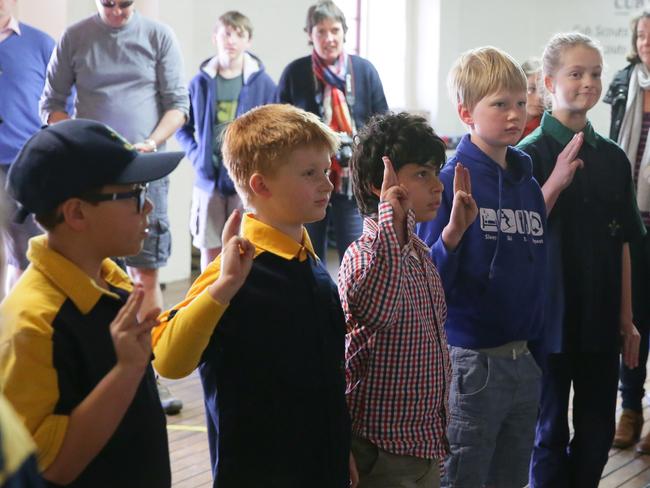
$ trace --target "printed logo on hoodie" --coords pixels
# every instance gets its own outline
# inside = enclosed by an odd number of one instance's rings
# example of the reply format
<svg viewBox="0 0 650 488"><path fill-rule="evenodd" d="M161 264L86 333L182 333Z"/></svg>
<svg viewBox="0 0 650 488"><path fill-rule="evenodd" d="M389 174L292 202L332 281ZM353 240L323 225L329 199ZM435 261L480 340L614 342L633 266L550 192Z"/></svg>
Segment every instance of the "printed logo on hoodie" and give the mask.
<svg viewBox="0 0 650 488"><path fill-rule="evenodd" d="M529 234L533 239L533 243L542 245L544 232L542 216L538 212L525 210L501 209L500 216L500 220L498 217L499 211L495 209L481 207L479 212L480 218L480 227L482 231L486 232L485 238L491 240L496 239L496 235L500 232L506 234L510 241L513 238L509 235L515 234L524 235L524 241Z"/></svg>

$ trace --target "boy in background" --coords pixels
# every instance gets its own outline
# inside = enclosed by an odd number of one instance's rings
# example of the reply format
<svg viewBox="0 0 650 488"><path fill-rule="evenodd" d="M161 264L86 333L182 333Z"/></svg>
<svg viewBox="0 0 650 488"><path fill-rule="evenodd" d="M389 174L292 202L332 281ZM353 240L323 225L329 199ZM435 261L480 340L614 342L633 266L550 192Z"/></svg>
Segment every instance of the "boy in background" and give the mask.
<svg viewBox="0 0 650 488"><path fill-rule="evenodd" d="M331 154L338 148L338 137L314 115L288 105L271 105L256 108L234 121L227 127L222 148L226 167L247 207L254 210L241 219L241 236L235 254L241 261L239 268L228 271L224 264L227 248L212 262L190 288L185 300L161 316L161 324L154 332L155 367L164 377L177 378L186 376L199 366L204 392L214 484L222 488L244 488L261 486L347 488L349 483L349 419L345 401L344 353L345 325L337 290L328 273L315 254L303 224L323 219L333 187L328 178ZM223 233L228 237L239 229L240 213L235 210Z"/></svg>
<svg viewBox="0 0 650 488"><path fill-rule="evenodd" d="M76 118L43 129L28 140L9 170L8 188L20 207L19 219L33 213L46 234L30 240L28 254L31 264L0 306L3 324L0 340L0 382L4 393L38 445L38 464L50 486L67 485L78 487L170 487L171 479L165 419L151 366L151 331L160 310L140 313L144 295L141 285L134 288L127 275L108 257L138 254L147 233L152 204L146 197L146 183L166 176L178 165L183 153L141 153L110 128L98 122Z"/></svg>
<svg viewBox="0 0 650 488"><path fill-rule="evenodd" d="M249 18L237 11L228 11L219 18L212 37L213 43L216 47L216 55L202 63L199 72L192 80L189 86L190 100L189 118L175 135L194 166L195 177L190 220L190 229L193 236L193 244L201 251L201 271L222 251L221 235L225 222L233 210L241 207L241 201L223 164L221 145L222 133L228 123L254 107L274 101L276 85L267 74L261 61L247 50L251 47L253 28Z"/></svg>
<svg viewBox="0 0 650 488"><path fill-rule="evenodd" d="M545 232L546 218L544 199L539 186L533 178L530 157L512 146L519 140L526 121L526 77L518 63L507 54L493 47L483 47L463 53L449 73L449 87L461 120L471 131L461 139L455 156L448 161L439 176L446 188L436 219L420 225L418 233L432 249L431 253L441 276L447 299L448 315L446 325L454 378L451 385L448 435L451 453L447 460L443 486L459 488L480 486L519 487L526 485L540 391L541 371L528 349L528 341L538 339L542 331L546 258ZM465 219L456 219L452 181L457 167L460 163L471 172L471 192L479 212L465 212Z"/></svg>
<svg viewBox="0 0 650 488"><path fill-rule="evenodd" d="M374 116L360 132L351 163L354 193L364 219L363 235L346 250L339 273L339 290L348 328L346 357L347 398L352 420L352 450L359 475L360 487L370 488L403 486L432 487L440 485L439 465L448 453L446 436L448 391L451 369L444 327L446 312L444 294L438 273L429 255L429 249L414 233L416 223L431 220L437 213L443 190L438 174L445 159L445 145L423 118L402 113ZM463 170L459 168L458 184L466 180Z"/></svg>

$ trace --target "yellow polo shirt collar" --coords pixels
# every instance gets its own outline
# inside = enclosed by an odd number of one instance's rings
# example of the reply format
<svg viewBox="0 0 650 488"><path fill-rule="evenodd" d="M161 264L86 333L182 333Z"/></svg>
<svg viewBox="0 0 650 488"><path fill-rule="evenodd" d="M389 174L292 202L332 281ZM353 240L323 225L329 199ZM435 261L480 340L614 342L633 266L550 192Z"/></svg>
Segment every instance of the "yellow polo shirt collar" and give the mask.
<svg viewBox="0 0 650 488"><path fill-rule="evenodd" d="M242 222L242 236L249 240L256 247L256 256L264 252L269 252L288 260L296 258L301 262L307 259L308 254L311 254L315 259L319 259L314 250L308 234L305 228L302 229L302 243L296 242L293 238L273 227L260 221L251 212L244 215Z"/></svg>
<svg viewBox="0 0 650 488"><path fill-rule="evenodd" d="M95 281L76 265L66 258L49 247L46 234L30 239L27 256L33 266L49 279L71 300L81 313L86 314L92 310L103 294L118 299L118 295L107 290L98 285ZM106 258L102 263L101 274L104 280L111 286L122 289L128 292L132 292L132 284L128 276L115 262Z"/></svg>

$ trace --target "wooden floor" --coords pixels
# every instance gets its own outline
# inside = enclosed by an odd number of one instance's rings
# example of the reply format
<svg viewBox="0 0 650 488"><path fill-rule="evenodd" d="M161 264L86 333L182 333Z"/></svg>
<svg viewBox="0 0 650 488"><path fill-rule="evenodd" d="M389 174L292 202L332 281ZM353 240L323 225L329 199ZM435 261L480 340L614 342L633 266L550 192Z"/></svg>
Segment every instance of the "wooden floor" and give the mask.
<svg viewBox="0 0 650 488"><path fill-rule="evenodd" d="M611 449L609 455L609 460L604 470L602 479L599 485L600 488L614 488L618 487L627 488L645 488L650 487L650 456L637 454L633 448L623 450L619 449ZM646 405L644 409L644 415L647 420L643 430L644 435L650 432L650 410L647 405L648 400L646 397ZM646 382L646 391L650 391L650 382ZM620 407L617 413L620 414Z"/></svg>
<svg viewBox="0 0 650 488"><path fill-rule="evenodd" d="M174 395L183 401L184 407L180 414L167 417L172 469L173 488L200 488L212 486L212 480L206 430L202 391L197 371L185 379L175 381L161 380L172 389ZM650 456L639 455L632 449L623 450L611 449L609 455L609 461L605 468L599 488L650 488ZM164 293L166 305L171 306L183 296L190 282L179 282L168 285ZM644 434L650 432L650 408L646 406L644 411L647 422L644 428ZM646 390L650 392L650 379L646 384Z"/></svg>
<svg viewBox="0 0 650 488"><path fill-rule="evenodd" d="M196 369L190 376L180 380L168 380L161 378L162 382L170 388L174 396L182 400L184 405L180 413L176 415L167 417L167 423L172 471L173 488L189 488L212 487L212 478L206 428L202 389ZM171 307L182 299L190 285L189 280L168 284L163 292L165 307Z"/></svg>

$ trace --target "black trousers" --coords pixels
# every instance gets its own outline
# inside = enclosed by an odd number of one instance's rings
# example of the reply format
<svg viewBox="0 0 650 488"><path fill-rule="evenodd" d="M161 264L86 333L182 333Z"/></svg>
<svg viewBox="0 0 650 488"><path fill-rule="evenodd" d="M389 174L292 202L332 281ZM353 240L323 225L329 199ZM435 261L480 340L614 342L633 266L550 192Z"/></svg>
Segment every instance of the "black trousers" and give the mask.
<svg viewBox="0 0 650 488"><path fill-rule="evenodd" d="M618 378L619 352L613 353L562 353L545 355L542 366L543 371L541 399L530 471L530 488L596 488L607 460L615 429L615 414ZM575 434L570 438L568 423L569 398L571 386L574 390L572 419Z"/></svg>

